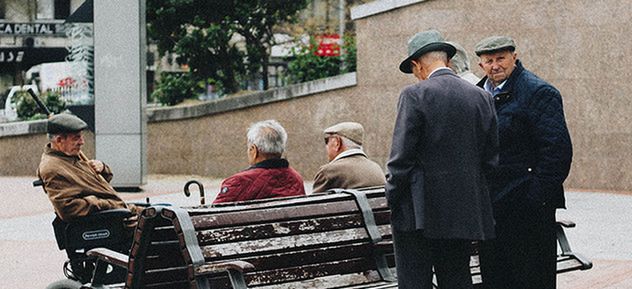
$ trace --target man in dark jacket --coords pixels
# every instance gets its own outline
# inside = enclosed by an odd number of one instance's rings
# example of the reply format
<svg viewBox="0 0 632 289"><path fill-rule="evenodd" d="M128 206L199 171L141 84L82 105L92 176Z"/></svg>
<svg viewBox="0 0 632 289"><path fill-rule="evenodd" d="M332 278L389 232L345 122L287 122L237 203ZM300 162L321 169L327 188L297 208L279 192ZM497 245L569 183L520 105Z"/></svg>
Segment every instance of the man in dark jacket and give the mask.
<svg viewBox="0 0 632 289"><path fill-rule="evenodd" d="M385 177L382 168L376 163L368 158L362 147L364 137L364 128L360 123L352 122L343 122L324 129L327 156L330 162L320 167L314 178L313 192L323 192L330 189L341 188L347 188L351 189L378 186L384 186L385 182Z"/></svg>
<svg viewBox="0 0 632 289"><path fill-rule="evenodd" d="M497 141L496 118L492 99L488 93L457 76L447 65L449 58L455 54L455 47L445 42L439 31L431 30L416 34L408 42L408 58L401 63L400 70L405 73L412 73L421 81L405 88L400 95L391 151L387 166L386 194L390 208L399 288L432 289L432 275L434 266L439 288L473 288L469 265L472 240L486 240L494 237L492 208L485 176L497 159Z"/></svg>
<svg viewBox="0 0 632 289"><path fill-rule="evenodd" d="M287 141L287 134L284 128L275 120L268 120L258 122L250 126L247 133L247 149L249 168L228 178L223 181L218 195L214 203L230 202L279 197L305 195L303 180L299 173L289 167L289 162L285 159L281 158Z"/></svg>
<svg viewBox="0 0 632 289"><path fill-rule="evenodd" d="M493 36L480 41L476 46L475 52L480 58L480 66L487 74L478 84L493 95L497 112L500 149L499 165L490 178L490 187L494 210L497 240L483 244L481 259L483 282L486 288L545 289L556 288L556 256L555 209L565 207L563 184L569 172L572 155L572 146L564 115L561 96L558 90L523 67L515 51L515 43L511 38L503 36Z"/></svg>

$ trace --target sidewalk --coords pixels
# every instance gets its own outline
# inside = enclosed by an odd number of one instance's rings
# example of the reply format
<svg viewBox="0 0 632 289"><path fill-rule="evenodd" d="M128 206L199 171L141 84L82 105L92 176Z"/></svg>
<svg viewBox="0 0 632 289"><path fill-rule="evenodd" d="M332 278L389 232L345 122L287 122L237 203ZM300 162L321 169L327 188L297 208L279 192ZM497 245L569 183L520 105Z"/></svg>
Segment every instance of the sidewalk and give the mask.
<svg viewBox="0 0 632 289"><path fill-rule="evenodd" d="M617 289L632 288L632 213L632 194L588 192L577 192L571 191L566 194L569 209L558 213L558 218L571 220L577 223L577 227L566 231L573 250L584 255L593 261L594 266L592 270L567 273L558 275L558 289ZM66 258L65 253L57 249L52 229L53 210L41 188L32 188L32 182L36 177L0 177L0 197L4 200L0 204L0 249L2 256L0 263L0 272L1 288L43 288L48 284L64 277L61 268ZM183 186L187 180L195 179L204 184L207 204L213 201L221 180L192 176L150 175L142 193L122 193L123 198L129 201L136 200L141 201L150 196L153 203L164 202L171 203L178 206L199 204L199 195L196 188L189 199L183 195ZM306 190L311 192L311 184L306 182Z"/></svg>

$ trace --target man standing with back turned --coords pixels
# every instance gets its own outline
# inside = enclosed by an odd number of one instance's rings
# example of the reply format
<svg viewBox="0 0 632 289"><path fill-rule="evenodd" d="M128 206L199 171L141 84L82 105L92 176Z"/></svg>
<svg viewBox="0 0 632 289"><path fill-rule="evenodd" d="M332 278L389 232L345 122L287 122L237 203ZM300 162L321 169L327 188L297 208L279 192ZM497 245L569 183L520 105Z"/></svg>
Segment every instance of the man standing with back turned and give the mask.
<svg viewBox="0 0 632 289"><path fill-rule="evenodd" d="M429 30L417 34L408 41L408 56L399 67L403 73L412 73L421 81L405 88L400 95L390 157L387 166L386 194L391 213L398 281L400 289L416 288L431 289L434 266L439 288L456 289L473 288L469 265L472 240L485 240L494 237L492 209L487 186L486 174L497 161L497 133L495 112L491 97L481 89L460 78L448 66L448 61L455 53L455 47L445 42L439 31Z"/></svg>
<svg viewBox="0 0 632 289"><path fill-rule="evenodd" d="M547 289L556 288L556 260L555 209L565 207L563 183L569 173L572 156L572 146L564 115L561 96L558 90L523 67L517 56L513 39L505 36L492 36L481 41L476 45L475 52L480 58L480 66L487 76L478 84L493 95L497 112L500 147L499 165L490 178L490 188L496 223L497 240L483 243L481 254L481 267L484 288Z"/></svg>

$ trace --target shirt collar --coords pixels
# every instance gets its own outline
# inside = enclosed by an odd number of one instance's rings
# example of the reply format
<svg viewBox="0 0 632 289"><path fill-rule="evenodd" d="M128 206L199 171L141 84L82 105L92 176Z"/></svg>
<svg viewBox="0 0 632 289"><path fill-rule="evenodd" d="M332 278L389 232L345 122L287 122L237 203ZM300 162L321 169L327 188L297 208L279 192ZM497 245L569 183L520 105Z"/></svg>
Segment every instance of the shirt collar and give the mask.
<svg viewBox="0 0 632 289"><path fill-rule="evenodd" d="M440 70L445 69L451 70L450 68L446 67L439 67L435 69L428 75L427 79L428 78L429 78L436 72Z"/></svg>
<svg viewBox="0 0 632 289"><path fill-rule="evenodd" d="M354 149L349 149L337 155L332 161L332 162L345 157L358 154L367 157L363 150L358 148L352 148Z"/></svg>
<svg viewBox="0 0 632 289"><path fill-rule="evenodd" d="M494 86L489 78L488 77L484 84L484 89L488 92L494 96L495 95L502 91L502 89L507 82L507 79L497 86L495 88Z"/></svg>

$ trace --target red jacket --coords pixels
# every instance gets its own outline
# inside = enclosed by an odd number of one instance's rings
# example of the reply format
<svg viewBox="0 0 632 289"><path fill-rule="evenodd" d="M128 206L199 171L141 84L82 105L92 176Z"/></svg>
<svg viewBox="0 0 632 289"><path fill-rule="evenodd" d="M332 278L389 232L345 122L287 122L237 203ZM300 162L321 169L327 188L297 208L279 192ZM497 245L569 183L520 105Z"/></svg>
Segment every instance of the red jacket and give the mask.
<svg viewBox="0 0 632 289"><path fill-rule="evenodd" d="M259 199L279 197L296 196L305 195L303 180L299 173L289 167L288 161L284 159L269 159L256 164L247 169L228 178L223 181L219 192L213 203L218 203Z"/></svg>

